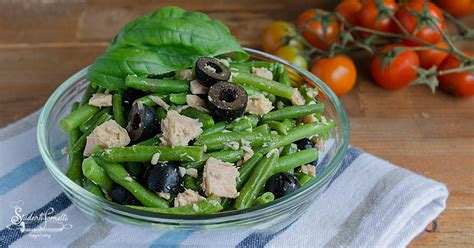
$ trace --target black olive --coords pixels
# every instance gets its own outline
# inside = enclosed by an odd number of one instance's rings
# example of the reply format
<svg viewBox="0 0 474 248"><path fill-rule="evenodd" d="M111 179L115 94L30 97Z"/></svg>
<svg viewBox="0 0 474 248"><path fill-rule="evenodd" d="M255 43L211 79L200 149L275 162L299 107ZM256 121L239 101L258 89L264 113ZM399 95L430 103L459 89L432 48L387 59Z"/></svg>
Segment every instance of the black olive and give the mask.
<svg viewBox="0 0 474 248"><path fill-rule="evenodd" d="M275 198L279 198L283 196L287 195L299 188L302 186L300 184L296 177L288 173L284 172L273 175L269 178L266 183L264 188L266 192L271 192L274 194Z"/></svg>
<svg viewBox="0 0 474 248"><path fill-rule="evenodd" d="M161 129L160 126L160 122L156 115L154 110L150 107L145 105L134 104L128 116L128 123L126 129L133 143L134 142L150 138L159 133Z"/></svg>
<svg viewBox="0 0 474 248"><path fill-rule="evenodd" d="M166 163L159 163L155 165L150 166L145 173L144 178L144 182L147 188L155 192L168 193L172 194L176 194L182 190L182 184L183 180L181 175L179 171L179 164L172 162L168 162Z"/></svg>
<svg viewBox="0 0 474 248"><path fill-rule="evenodd" d="M216 83L220 81L225 81L229 80L231 74L229 69L221 62L215 58L207 57L202 57L197 60L195 67L195 71L196 77L202 85L209 87Z"/></svg>
<svg viewBox="0 0 474 248"><path fill-rule="evenodd" d="M307 149L314 148L314 144L311 140L307 138L304 138L299 140L295 142L294 142L297 146L297 147L299 150L303 150Z"/></svg>
<svg viewBox="0 0 474 248"><path fill-rule="evenodd" d="M141 203L136 199L134 195L120 185L115 185L110 194L112 201L120 204L127 205L141 205Z"/></svg>
<svg viewBox="0 0 474 248"><path fill-rule="evenodd" d="M219 82L210 87L206 101L206 104L212 115L218 119L230 121L242 116L247 106L248 96L245 90L239 85L233 83L225 82Z"/></svg>
<svg viewBox="0 0 474 248"><path fill-rule="evenodd" d="M132 105L135 100L147 95L148 95L148 93L143 91L131 88L128 88L124 93L122 98L123 104L124 110L125 108L128 112L131 109Z"/></svg>

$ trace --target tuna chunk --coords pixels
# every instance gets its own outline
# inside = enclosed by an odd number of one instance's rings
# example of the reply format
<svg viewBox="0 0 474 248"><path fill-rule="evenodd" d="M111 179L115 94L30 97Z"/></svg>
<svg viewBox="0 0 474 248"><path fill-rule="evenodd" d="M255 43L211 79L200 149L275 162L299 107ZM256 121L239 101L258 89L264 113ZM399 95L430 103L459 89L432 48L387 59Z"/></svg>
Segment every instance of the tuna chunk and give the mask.
<svg viewBox="0 0 474 248"><path fill-rule="evenodd" d="M272 102L266 98L263 94L256 94L248 97L248 102L246 110L248 113L261 116L271 111L273 108Z"/></svg>
<svg viewBox="0 0 474 248"><path fill-rule="evenodd" d="M192 95L190 94L186 96L186 103L191 107L204 112L209 112L205 107L205 103L203 99L196 95Z"/></svg>
<svg viewBox="0 0 474 248"><path fill-rule="evenodd" d="M86 146L84 152L84 156L90 156L92 149L97 146L100 146L108 148L113 147L122 147L126 146L130 143L130 139L128 134L126 130L113 120L110 120L100 125L95 128L87 138Z"/></svg>
<svg viewBox="0 0 474 248"><path fill-rule="evenodd" d="M200 80L194 80L190 82L190 89L191 93L195 95L206 94L209 90L208 88L202 85L199 81Z"/></svg>
<svg viewBox="0 0 474 248"><path fill-rule="evenodd" d="M186 146L192 140L198 137L202 132L202 123L197 120L181 115L175 110L170 110L172 111L168 111L166 118L161 121L161 128L163 135L161 139L164 145L173 147L180 146Z"/></svg>
<svg viewBox="0 0 474 248"><path fill-rule="evenodd" d="M252 67L252 74L254 74L260 77L271 80L273 79L273 73L269 70L266 68L258 68Z"/></svg>
<svg viewBox="0 0 474 248"><path fill-rule="evenodd" d="M178 194L174 200L174 207L184 206L187 205L199 202L205 200L205 198L201 196L196 192L190 189L187 189L183 192Z"/></svg>
<svg viewBox="0 0 474 248"><path fill-rule="evenodd" d="M100 93L96 94L93 94L91 98L89 100L88 104L93 106L100 107L105 107L112 106L112 96L111 94L107 94Z"/></svg>
<svg viewBox="0 0 474 248"><path fill-rule="evenodd" d="M203 172L203 189L207 196L214 195L221 197L236 198L239 194L236 188L236 179L239 175L238 169L230 163L227 163L217 159L213 158L209 158L206 162Z"/></svg>

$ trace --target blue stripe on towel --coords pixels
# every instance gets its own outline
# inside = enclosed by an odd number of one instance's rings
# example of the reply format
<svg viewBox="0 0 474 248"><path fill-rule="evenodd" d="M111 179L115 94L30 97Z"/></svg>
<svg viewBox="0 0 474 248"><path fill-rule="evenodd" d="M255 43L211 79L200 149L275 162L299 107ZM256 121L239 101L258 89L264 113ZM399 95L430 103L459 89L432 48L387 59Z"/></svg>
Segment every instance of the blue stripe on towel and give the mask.
<svg viewBox="0 0 474 248"><path fill-rule="evenodd" d="M54 216L58 214L70 206L71 202L63 192L46 204L40 208L26 215L25 218L30 218L36 217L38 219L25 222L26 231L22 233L18 225L11 225L4 229L0 231L0 237L3 237L0 240L0 247L6 247L10 245L17 240L30 232L26 230L35 228L44 222L43 218L38 218L40 215L44 214L47 210L51 208L54 210L53 214L47 216Z"/></svg>
<svg viewBox="0 0 474 248"><path fill-rule="evenodd" d="M0 195L4 195L10 191L28 180L37 174L44 169L45 169L45 165L43 160L41 156L37 156L23 163L0 178Z"/></svg>
<svg viewBox="0 0 474 248"><path fill-rule="evenodd" d="M162 234L159 238L155 239L151 245L148 247L156 248L160 247L165 247L170 248L179 247L181 242L187 239L194 231L188 230L178 230L174 231L169 231Z"/></svg>

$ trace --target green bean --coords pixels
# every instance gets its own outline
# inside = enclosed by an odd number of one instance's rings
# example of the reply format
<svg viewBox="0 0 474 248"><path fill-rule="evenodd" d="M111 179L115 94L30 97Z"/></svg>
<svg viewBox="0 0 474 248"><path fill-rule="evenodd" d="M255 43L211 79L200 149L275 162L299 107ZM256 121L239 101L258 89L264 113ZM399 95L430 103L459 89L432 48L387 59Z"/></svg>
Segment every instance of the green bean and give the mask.
<svg viewBox="0 0 474 248"><path fill-rule="evenodd" d="M160 197L154 193L146 189L139 183L132 178L129 173L125 170L123 166L117 163L107 163L101 160L98 160L99 165L104 169L109 178L113 181L126 189L136 197L144 206L149 207L168 208L168 202Z"/></svg>
<svg viewBox="0 0 474 248"><path fill-rule="evenodd" d="M319 123L311 123L298 126L289 131L287 136L280 136L276 139L274 141L272 145L267 147L263 147L259 152L266 153L272 149L281 147L287 145L304 138L312 136L318 134L322 134L327 132L335 127L335 122L331 120L327 124Z"/></svg>
<svg viewBox="0 0 474 248"><path fill-rule="evenodd" d="M245 90L249 96L257 94L261 94L264 92L258 88L256 88L256 87L244 84L241 84L241 85Z"/></svg>
<svg viewBox="0 0 474 248"><path fill-rule="evenodd" d="M158 93L185 93L189 92L189 82L184 80L161 79L157 79L143 78L131 75L126 77L125 84L128 87L140 90Z"/></svg>
<svg viewBox="0 0 474 248"><path fill-rule="evenodd" d="M164 108L160 107L156 109L156 115L159 120L162 120L166 118L167 112Z"/></svg>
<svg viewBox="0 0 474 248"><path fill-rule="evenodd" d="M251 175L254 168L257 164L263 157L263 154L259 153L255 153L254 155L239 168L239 177L237 178L237 182L236 186L237 190L240 190Z"/></svg>
<svg viewBox="0 0 474 248"><path fill-rule="evenodd" d="M207 129L202 132L201 136L205 136L210 134L222 132L226 127L227 125L227 123L223 121L215 123L212 127L211 127Z"/></svg>
<svg viewBox="0 0 474 248"><path fill-rule="evenodd" d="M89 180L90 179L85 178L84 181L84 187L85 189L93 194L102 198L104 198L103 194L99 186L98 186Z"/></svg>
<svg viewBox="0 0 474 248"><path fill-rule="evenodd" d="M233 72L231 79L233 83L244 84L250 85L258 88L269 93L288 99L292 99L295 89L289 86L279 83L275 81L263 78L252 74L240 72Z"/></svg>
<svg viewBox="0 0 474 248"><path fill-rule="evenodd" d="M87 88L85 92L83 94L80 102L80 106L87 104L89 100L95 92L96 90L91 83L90 83Z"/></svg>
<svg viewBox="0 0 474 248"><path fill-rule="evenodd" d="M303 186L313 179L314 177L311 176L303 173L295 173L295 177L296 176L298 180L301 185L302 186Z"/></svg>
<svg viewBox="0 0 474 248"><path fill-rule="evenodd" d="M254 128L258 123L259 119L257 116L253 115L247 115L236 119L231 122L228 126L229 129L236 132Z"/></svg>
<svg viewBox="0 0 474 248"><path fill-rule="evenodd" d="M135 178L139 178L144 172L146 168L145 167L142 163L138 162L127 162L129 163L124 163L124 167L131 176Z"/></svg>
<svg viewBox="0 0 474 248"><path fill-rule="evenodd" d="M257 132L264 134L269 134L271 130L269 125L267 124L263 124L258 126L252 131Z"/></svg>
<svg viewBox="0 0 474 248"><path fill-rule="evenodd" d="M237 142L241 145L242 140L249 142L252 147L260 146L265 143L269 143L274 141L277 135L266 135L259 132L225 132L223 133L216 133L200 137L196 140L195 145L206 145L208 151L210 151L223 149L227 145L232 142Z"/></svg>
<svg viewBox="0 0 474 248"><path fill-rule="evenodd" d="M294 153L298 151L296 144L292 143L291 144L285 145L282 150L280 154L280 156L284 156L289 155Z"/></svg>
<svg viewBox="0 0 474 248"><path fill-rule="evenodd" d="M315 99L311 97L308 95L308 91L309 91L307 86L305 85L303 85L299 87L299 90L301 94L305 100L305 104L309 104L311 102L315 102Z"/></svg>
<svg viewBox="0 0 474 248"><path fill-rule="evenodd" d="M266 192L264 193L258 197L257 198L254 203L254 206L257 206L265 204L273 201L275 198L274 194L270 192Z"/></svg>
<svg viewBox="0 0 474 248"><path fill-rule="evenodd" d="M204 130L209 128L213 126L214 124L214 119L209 115L208 114L193 108L189 107L190 108L183 109L181 112L182 115L195 119L199 120L203 125L203 127L202 127Z"/></svg>
<svg viewBox="0 0 474 248"><path fill-rule="evenodd" d="M234 205L234 209L243 209L248 208L252 206L256 198L262 191L265 183L272 174L273 168L275 165L278 158L278 152L272 152L271 154L267 154L256 166L252 174L248 180L244 185L239 195L236 199Z"/></svg>
<svg viewBox="0 0 474 248"><path fill-rule="evenodd" d="M278 159L278 162L274 169L274 173L276 173L285 172L295 168L309 163L315 161L318 157L318 151L315 147L310 149L306 149L289 155L283 156Z"/></svg>
<svg viewBox="0 0 474 248"><path fill-rule="evenodd" d="M187 168L195 168L199 170L201 170L203 167L206 161L211 157L221 160L225 162L233 163L239 161L244 156L244 152L241 148L237 150L227 150L219 151L211 153L204 154L203 159L199 161L191 162L185 162L181 163L181 166Z"/></svg>
<svg viewBox="0 0 474 248"><path fill-rule="evenodd" d="M264 123L267 124L268 124L270 128L278 132L279 134L286 135L288 134L288 130L287 125L284 124L280 122L274 121L268 121Z"/></svg>
<svg viewBox="0 0 474 248"><path fill-rule="evenodd" d="M200 185L199 179L197 178L192 177L188 175L185 175L183 178L183 182L184 186L186 189L190 189L195 191L198 192L202 191L202 189Z"/></svg>
<svg viewBox="0 0 474 248"><path fill-rule="evenodd" d="M312 104L296 106L288 106L281 109L272 111L266 114L262 117L262 121L268 121L272 120L277 121L282 121L286 119L292 119L302 117L311 114L319 113L323 111L325 106L321 103L315 103L317 104Z"/></svg>
<svg viewBox="0 0 474 248"><path fill-rule="evenodd" d="M198 161L203 159L204 147L200 146L167 147L165 146L131 146L127 147L115 147L109 148L93 153L93 156L97 157L107 162L115 163L126 162L150 162L152 157L156 153L160 153L159 161Z"/></svg>
<svg viewBox="0 0 474 248"><path fill-rule="evenodd" d="M106 113L110 113L110 108L104 108L102 109L96 113L87 120L80 125L79 128L83 133L89 133L93 130L92 128L96 126L95 124L101 116L105 114Z"/></svg>
<svg viewBox="0 0 474 248"><path fill-rule="evenodd" d="M287 130L289 131L290 130L296 126L296 121L292 119L286 119L282 121L283 124L287 126Z"/></svg>
<svg viewBox="0 0 474 248"><path fill-rule="evenodd" d="M98 126L102 124L107 121L112 119L112 117L110 114L106 113L100 117L88 131L89 132L83 133L83 134L77 141L72 148L72 152L79 152L83 150L86 144L87 140L87 138L94 129Z"/></svg>
<svg viewBox="0 0 474 248"><path fill-rule="evenodd" d="M99 88L98 86L95 92L96 93L100 94L101 93L106 93L104 92L108 89L99 86Z"/></svg>
<svg viewBox="0 0 474 248"><path fill-rule="evenodd" d="M276 70L277 66L275 63L272 63L264 61L248 61L250 62L236 63L230 63L229 69L230 68L231 69L238 70L244 72L250 73L252 72L252 68L265 68L273 72Z"/></svg>
<svg viewBox="0 0 474 248"><path fill-rule="evenodd" d="M186 93L178 93L174 94L170 94L169 97L169 101L177 105L182 105L186 104Z"/></svg>
<svg viewBox="0 0 474 248"><path fill-rule="evenodd" d="M278 76L278 81L283 84L286 85L291 86L291 81L289 77L288 73L284 65L279 63L277 65L277 71L276 69Z"/></svg>
<svg viewBox="0 0 474 248"><path fill-rule="evenodd" d="M74 152L70 151L68 155L68 170L66 174L70 179L76 183L76 184L81 185L84 177L82 173L82 161L83 157L82 155L82 151L76 152ZM81 132L78 127L69 132L68 141L69 147L71 148L77 141L81 136ZM73 104L72 111L73 111L79 107L79 103L77 102Z"/></svg>
<svg viewBox="0 0 474 248"><path fill-rule="evenodd" d="M84 176L97 185L109 192L111 191L114 183L107 175L102 167L98 165L94 158L90 157L85 159L84 160L82 164L82 169Z"/></svg>
<svg viewBox="0 0 474 248"><path fill-rule="evenodd" d="M154 97L158 97L162 99L164 102L169 101L169 94L163 93L152 93L154 94L147 95L135 100L134 104L135 103L139 102L147 106L148 106L152 107L157 105L158 104L151 99Z"/></svg>
<svg viewBox="0 0 474 248"><path fill-rule="evenodd" d="M60 125L61 129L65 132L69 132L75 128L79 127L82 123L88 119L97 112L98 112L100 108L86 104L80 107L65 117L60 121Z"/></svg>
<svg viewBox="0 0 474 248"><path fill-rule="evenodd" d="M240 166L239 171L239 176L236 180L236 187L237 191L240 191L243 186L247 181L247 180L250 176L254 168L257 164L263 157L263 154L259 153L255 153L250 159ZM234 199L228 198L224 198L221 203L221 205L225 208L223 209L228 209Z"/></svg>
<svg viewBox="0 0 474 248"><path fill-rule="evenodd" d="M121 127L125 127L126 125L126 120L124 112L123 105L122 95L120 94L114 94L113 97L113 102L112 106L113 110L113 115L114 119Z"/></svg>
<svg viewBox="0 0 474 248"><path fill-rule="evenodd" d="M189 215L206 214L215 213L221 211L223 208L219 202L219 198L215 196L211 196L206 199L202 201L196 203L183 206L169 208L163 209L165 208L157 208L137 206L128 206L131 208L157 213L170 214L185 215Z"/></svg>
<svg viewBox="0 0 474 248"><path fill-rule="evenodd" d="M157 146L161 144L161 141L158 136L155 136L151 138L143 141L136 144L134 145L141 146Z"/></svg>

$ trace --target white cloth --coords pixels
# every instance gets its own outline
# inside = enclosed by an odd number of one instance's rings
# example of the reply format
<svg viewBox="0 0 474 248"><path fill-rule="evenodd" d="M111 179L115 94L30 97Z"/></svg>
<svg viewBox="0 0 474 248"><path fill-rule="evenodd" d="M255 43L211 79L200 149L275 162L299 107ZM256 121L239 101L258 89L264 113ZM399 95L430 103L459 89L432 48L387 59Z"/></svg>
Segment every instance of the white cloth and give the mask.
<svg viewBox="0 0 474 248"><path fill-rule="evenodd" d="M448 192L445 185L396 166L353 147L350 148L340 169L326 191L313 203L302 217L277 233L263 233L251 231L163 231L122 224L111 224L97 223L87 218L69 201L53 178L49 174L39 153L36 142L36 124L38 115L34 114L24 119L0 130L0 246L25 247L47 246L96 247L108 246L113 247L135 246L146 247L162 246L257 247L404 247L445 209ZM46 223L42 220L30 220L27 216L37 216L53 207L57 217L66 216L65 220L59 220L55 225L57 231L52 232L37 230L42 227L51 228L51 223ZM12 224L15 220L15 211L20 214L29 214L24 216L25 230L21 230L20 226Z"/></svg>

